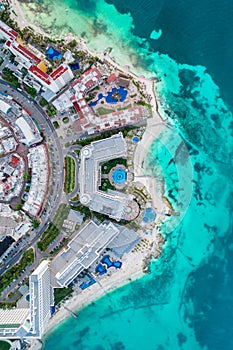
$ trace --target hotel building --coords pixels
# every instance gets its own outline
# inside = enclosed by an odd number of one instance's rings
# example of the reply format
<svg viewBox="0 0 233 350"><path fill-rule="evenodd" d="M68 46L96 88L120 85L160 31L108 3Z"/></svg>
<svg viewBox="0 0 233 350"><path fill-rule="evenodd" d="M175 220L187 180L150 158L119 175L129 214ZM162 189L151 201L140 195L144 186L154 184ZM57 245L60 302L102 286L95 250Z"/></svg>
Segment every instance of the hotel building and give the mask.
<svg viewBox="0 0 233 350"><path fill-rule="evenodd" d="M49 319L51 316L51 307L54 303L53 296L53 290L50 281L51 281L50 276L49 261L44 260L29 277L29 287L30 291L29 308L0 309L0 339L3 338L21 339L26 338L41 338L47 326Z"/></svg>
<svg viewBox="0 0 233 350"><path fill-rule="evenodd" d="M124 218L125 210L129 205L133 198L133 196L122 192L110 190L107 192L100 191L99 187L101 183L101 163L105 162L109 160L127 156L127 152L126 143L121 133L120 134L114 135L108 138L93 142L89 145L84 147L81 151L81 160L79 173L80 195L80 201L83 205L87 206L92 210L109 216L109 217L119 221Z"/></svg>

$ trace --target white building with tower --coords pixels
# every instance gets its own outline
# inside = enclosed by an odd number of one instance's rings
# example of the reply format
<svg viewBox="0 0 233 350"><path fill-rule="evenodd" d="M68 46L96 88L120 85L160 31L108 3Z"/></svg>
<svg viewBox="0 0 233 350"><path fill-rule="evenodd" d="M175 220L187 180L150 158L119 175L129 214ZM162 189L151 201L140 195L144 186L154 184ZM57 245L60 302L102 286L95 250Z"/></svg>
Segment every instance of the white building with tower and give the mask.
<svg viewBox="0 0 233 350"><path fill-rule="evenodd" d="M48 260L44 260L29 277L29 288L30 292L29 297L29 308L22 308L18 307L13 309L0 309L0 339L8 338L12 339L35 338L40 339L45 331L49 320L51 316L51 308L54 304L53 295L53 288L51 287L49 261Z"/></svg>
<svg viewBox="0 0 233 350"><path fill-rule="evenodd" d="M54 303L53 298L53 293L52 288L50 284L50 276L49 261L44 260L30 276L29 278L30 300L30 317L31 325L30 333L35 337L40 338L44 332L51 316L51 307Z"/></svg>

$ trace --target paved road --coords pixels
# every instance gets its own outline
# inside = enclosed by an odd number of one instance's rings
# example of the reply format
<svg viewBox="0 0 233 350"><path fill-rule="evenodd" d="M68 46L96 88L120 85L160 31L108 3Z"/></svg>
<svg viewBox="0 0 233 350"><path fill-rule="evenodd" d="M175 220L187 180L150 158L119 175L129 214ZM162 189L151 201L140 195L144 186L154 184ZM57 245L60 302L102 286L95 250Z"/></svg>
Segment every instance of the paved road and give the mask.
<svg viewBox="0 0 233 350"><path fill-rule="evenodd" d="M52 163L51 172L52 172L51 177L52 179L51 190L48 197L46 207L41 218L42 222L40 226L37 230L34 230L33 238L29 244L29 246L34 246L39 237L47 227L49 223L52 219L58 207L62 194L64 176L63 171L63 154L59 139L51 121L34 99L29 96L23 91L19 91L8 83L0 79L0 91L6 92L9 95L28 110L38 123L47 141L50 145L50 166ZM4 267L0 269L0 275L4 272L7 265L11 266L18 261L23 251L24 251L29 247L25 245L15 256L8 261L7 259Z"/></svg>

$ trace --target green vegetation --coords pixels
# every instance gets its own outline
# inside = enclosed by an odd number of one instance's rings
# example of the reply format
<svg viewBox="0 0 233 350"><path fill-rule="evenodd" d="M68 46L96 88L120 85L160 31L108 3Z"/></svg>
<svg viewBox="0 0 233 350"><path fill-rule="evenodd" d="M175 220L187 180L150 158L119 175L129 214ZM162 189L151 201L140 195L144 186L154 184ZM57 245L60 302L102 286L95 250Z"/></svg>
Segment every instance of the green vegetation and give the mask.
<svg viewBox="0 0 233 350"><path fill-rule="evenodd" d="M21 203L17 204L16 203L15 209L18 211L22 209L23 204Z"/></svg>
<svg viewBox="0 0 233 350"><path fill-rule="evenodd" d="M75 184L75 162L73 158L69 156L66 156L65 159L65 177L64 186L64 190L66 194L70 193L74 190Z"/></svg>
<svg viewBox="0 0 233 350"><path fill-rule="evenodd" d="M54 255L56 253L68 242L68 238L63 238L62 240L57 247L56 247L51 251L49 253L50 255Z"/></svg>
<svg viewBox="0 0 233 350"><path fill-rule="evenodd" d="M68 123L69 122L69 118L67 117L65 117L61 120L65 123Z"/></svg>
<svg viewBox="0 0 233 350"><path fill-rule="evenodd" d="M131 130L137 129L140 127L136 126L124 126L124 127L117 129L115 129L110 131L106 131L96 136L91 137L83 140L79 140L73 143L73 144L77 144L83 146L85 146L91 143L91 142L107 138L111 137L111 136L120 133L118 132L122 132L123 136L126 137Z"/></svg>
<svg viewBox="0 0 233 350"><path fill-rule="evenodd" d="M66 204L61 204L58 209L54 217L53 222L49 224L48 228L44 231L40 239L37 244L38 248L43 251L45 251L51 242L58 236L60 232L60 228L61 228L64 221L67 217L70 209L69 206L65 205Z"/></svg>
<svg viewBox="0 0 233 350"><path fill-rule="evenodd" d="M132 106L131 104L130 104L126 106L121 108L118 108L117 111L126 110L133 107Z"/></svg>
<svg viewBox="0 0 233 350"><path fill-rule="evenodd" d="M18 278L22 271L29 265L34 262L34 252L32 248L30 248L30 249L24 252L20 262L14 265L1 276L0 277L0 292L2 292L13 280Z"/></svg>
<svg viewBox="0 0 233 350"><path fill-rule="evenodd" d="M71 197L71 201L78 201L79 199L79 195L77 193L72 199Z"/></svg>
<svg viewBox="0 0 233 350"><path fill-rule="evenodd" d="M78 149L74 151L79 157L80 154L80 150Z"/></svg>
<svg viewBox="0 0 233 350"><path fill-rule="evenodd" d="M83 220L85 221L92 218L92 213L89 208L82 205L82 204L78 204L74 206L71 206L72 209L79 212L84 215Z"/></svg>
<svg viewBox="0 0 233 350"><path fill-rule="evenodd" d="M73 47L77 46L77 42L74 38L72 41L70 41L68 45L71 47L69 48L75 48Z"/></svg>
<svg viewBox="0 0 233 350"><path fill-rule="evenodd" d="M39 102L39 103L42 107L46 107L44 106L48 105L48 102L43 98L41 98Z"/></svg>
<svg viewBox="0 0 233 350"><path fill-rule="evenodd" d="M23 175L23 178L28 180L29 178L30 180L30 176L29 173L25 172Z"/></svg>
<svg viewBox="0 0 233 350"><path fill-rule="evenodd" d="M11 346L9 343L4 341L0 340L0 350L9 350Z"/></svg>
<svg viewBox="0 0 233 350"><path fill-rule="evenodd" d="M147 107L149 111L150 117L152 117L152 109L151 105L145 102L146 101L139 100L139 101L135 103L138 105L139 105Z"/></svg>
<svg viewBox="0 0 233 350"><path fill-rule="evenodd" d="M106 174L108 174L112 168L119 164L124 165L126 168L127 166L127 160L123 158L115 158L117 159L113 159L101 164L101 173Z"/></svg>
<svg viewBox="0 0 233 350"><path fill-rule="evenodd" d="M52 117L50 116L55 116L56 115L56 111L54 107L53 106L49 106L46 111L46 112L48 115L48 116Z"/></svg>
<svg viewBox="0 0 233 350"><path fill-rule="evenodd" d="M14 62L15 61L15 57L17 57L12 53L10 53L10 57L9 58L11 62Z"/></svg>
<svg viewBox="0 0 233 350"><path fill-rule="evenodd" d="M58 228L52 223L50 223L48 227L44 233L42 235L40 239L37 243L37 247L42 251L45 251L50 243L58 236L59 232Z"/></svg>
<svg viewBox="0 0 233 350"><path fill-rule="evenodd" d="M37 222L37 220L33 218L32 220L33 226L35 229L39 227L40 224L38 220Z"/></svg>
<svg viewBox="0 0 233 350"><path fill-rule="evenodd" d="M101 179L101 187L100 185L99 189L106 192L109 190L107 189L115 190L115 187L110 183L109 179Z"/></svg>
<svg viewBox="0 0 233 350"><path fill-rule="evenodd" d="M1 64L5 61L4 60L1 56L0 59L0 65L3 65Z"/></svg>
<svg viewBox="0 0 233 350"><path fill-rule="evenodd" d="M73 291L72 287L70 286L66 287L68 288L55 288L54 291L54 295L55 305L58 305L63 299L67 298L72 295Z"/></svg>
<svg viewBox="0 0 233 350"><path fill-rule="evenodd" d="M57 129L60 127L58 122L56 121L54 121L53 124L56 130Z"/></svg>
<svg viewBox="0 0 233 350"><path fill-rule="evenodd" d="M18 81L18 79L13 73L10 69L6 68L5 67L2 71L2 78L7 81L11 83L14 86L18 88L20 85Z"/></svg>
<svg viewBox="0 0 233 350"><path fill-rule="evenodd" d="M24 84L24 88L27 93L33 98L35 98L37 94L37 92L35 88L25 85Z"/></svg>
<svg viewBox="0 0 233 350"><path fill-rule="evenodd" d="M103 115L108 114L116 111L113 109L108 109L103 107L99 107L97 110L97 112L99 115Z"/></svg>

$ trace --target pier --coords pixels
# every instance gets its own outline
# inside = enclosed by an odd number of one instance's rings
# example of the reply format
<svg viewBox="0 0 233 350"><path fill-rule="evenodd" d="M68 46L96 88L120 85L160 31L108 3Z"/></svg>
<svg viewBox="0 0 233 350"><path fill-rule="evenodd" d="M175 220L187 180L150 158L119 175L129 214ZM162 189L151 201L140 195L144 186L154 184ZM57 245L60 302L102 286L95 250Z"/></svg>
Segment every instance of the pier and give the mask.
<svg viewBox="0 0 233 350"><path fill-rule="evenodd" d="M78 317L78 315L67 307L65 306L64 305L64 309L66 309L73 317L77 319Z"/></svg>

